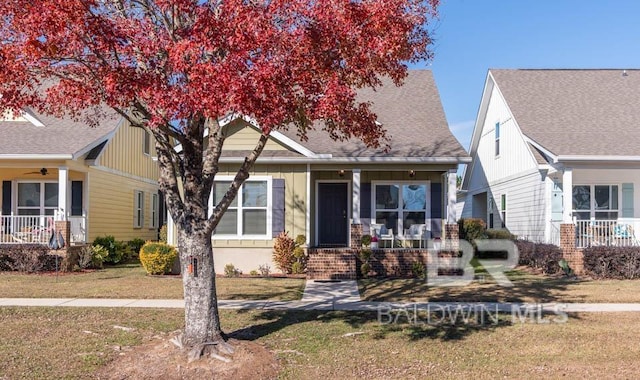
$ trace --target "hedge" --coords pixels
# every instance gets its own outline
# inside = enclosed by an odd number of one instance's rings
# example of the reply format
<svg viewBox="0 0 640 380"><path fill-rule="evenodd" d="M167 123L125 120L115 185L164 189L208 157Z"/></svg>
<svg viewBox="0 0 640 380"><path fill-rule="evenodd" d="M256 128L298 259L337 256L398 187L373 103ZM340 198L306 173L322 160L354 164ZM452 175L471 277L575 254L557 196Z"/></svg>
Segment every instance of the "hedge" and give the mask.
<svg viewBox="0 0 640 380"><path fill-rule="evenodd" d="M593 247L585 248L583 252L584 258L584 269L586 274L598 279L635 279L640 278L640 247L626 247L604 246Z"/></svg>

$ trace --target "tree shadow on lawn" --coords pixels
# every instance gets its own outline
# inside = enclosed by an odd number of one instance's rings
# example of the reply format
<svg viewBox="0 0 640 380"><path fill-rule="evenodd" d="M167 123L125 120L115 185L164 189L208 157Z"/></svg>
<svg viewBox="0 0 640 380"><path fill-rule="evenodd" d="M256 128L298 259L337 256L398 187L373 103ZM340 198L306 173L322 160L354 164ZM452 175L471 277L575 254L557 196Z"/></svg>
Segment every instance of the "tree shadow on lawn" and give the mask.
<svg viewBox="0 0 640 380"><path fill-rule="evenodd" d="M498 302L521 303L582 302L585 297L568 293L568 286L578 284L583 280L565 277L537 276L531 275L519 276L515 275L511 280L514 286L509 287L502 286L493 281L485 281L482 277L465 286L429 286L426 281L414 279L367 279L359 281L360 292L365 301L402 301L409 302L413 301L446 302Z"/></svg>
<svg viewBox="0 0 640 380"><path fill-rule="evenodd" d="M294 336L298 337L302 334L312 337L317 336L319 340L332 337L337 339L352 331L345 331L343 324L347 324L350 328L366 335L372 340L382 340L391 337L400 337L410 341L429 339L444 341L458 341L478 332L494 332L501 328L511 326L524 321L509 313L503 313L498 316L490 312L481 317L479 313L467 319L458 315L453 323L451 314L444 315L432 310L431 314L424 311L414 314L412 309L407 309L406 312L393 313L391 320L379 321L377 312L321 311L266 311L260 312L253 316L254 325L248 326L229 333L230 338L242 340L256 340L270 335L297 324L310 324L301 332L297 330L293 331ZM552 323L548 322L534 322L535 315L531 314L525 323ZM546 321L551 321L556 314L546 314L541 317ZM248 313L248 310L241 311L239 313Z"/></svg>

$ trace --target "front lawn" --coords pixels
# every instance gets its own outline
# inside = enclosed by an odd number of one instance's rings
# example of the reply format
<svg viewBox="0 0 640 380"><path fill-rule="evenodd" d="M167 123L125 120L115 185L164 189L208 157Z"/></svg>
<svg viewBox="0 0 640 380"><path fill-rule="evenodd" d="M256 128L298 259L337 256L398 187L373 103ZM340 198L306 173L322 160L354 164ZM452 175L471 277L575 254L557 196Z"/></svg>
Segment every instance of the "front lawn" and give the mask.
<svg viewBox="0 0 640 380"><path fill-rule="evenodd" d="M23 274L12 272L0 272L0 297L5 298L121 298L144 299L183 299L182 280L180 276L148 276L140 265L127 264L92 272L63 274ZM216 278L218 299L271 300L297 300L301 298L305 283L305 279L287 278L246 278Z"/></svg>
<svg viewBox="0 0 640 380"><path fill-rule="evenodd" d="M604 280L576 279L558 276L548 276L530 273L526 268L511 271L507 273L507 277L513 282L513 287L501 287L485 272L480 269L476 274L476 278L471 284L460 287L444 287L428 286L425 280L411 279L363 279L359 280L360 293L363 300L372 301L410 302L439 301L479 302L551 302L566 303L570 302L587 303L640 303L640 280Z"/></svg>
<svg viewBox="0 0 640 380"><path fill-rule="evenodd" d="M565 324L513 324L507 317L500 325L411 325L405 322L397 325L382 325L377 322L375 313L242 311L223 310L221 314L223 325L234 338L252 340L265 345L279 356L281 370L280 379L345 378L349 379L414 378L592 378L633 378L637 376L636 362L640 354L640 317L632 313L573 314ZM92 378L100 368L124 355L129 355L133 346L149 341L167 338L184 323L182 310L54 308L0 308L0 378ZM135 329L126 332L115 325Z"/></svg>

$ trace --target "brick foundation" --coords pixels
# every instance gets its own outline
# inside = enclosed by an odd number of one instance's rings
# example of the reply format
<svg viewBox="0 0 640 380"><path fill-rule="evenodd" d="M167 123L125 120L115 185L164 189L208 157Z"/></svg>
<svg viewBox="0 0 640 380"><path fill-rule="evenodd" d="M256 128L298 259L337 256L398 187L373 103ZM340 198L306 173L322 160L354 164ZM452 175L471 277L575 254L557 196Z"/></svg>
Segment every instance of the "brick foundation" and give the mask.
<svg viewBox="0 0 640 380"><path fill-rule="evenodd" d="M311 249L307 265L307 277L310 279L336 279L353 280L357 278L356 265L357 267L357 254L358 250L346 249Z"/></svg>
<svg viewBox="0 0 640 380"><path fill-rule="evenodd" d="M351 236L350 245L351 249L360 249L362 245L362 243L363 229L362 224L351 224Z"/></svg>
<svg viewBox="0 0 640 380"><path fill-rule="evenodd" d="M581 249L576 248L576 240L575 225L573 224L568 223L560 225L560 247L563 257L576 274L582 274L584 271L584 257Z"/></svg>
<svg viewBox="0 0 640 380"><path fill-rule="evenodd" d="M385 277L391 277L412 278L414 277L412 269L414 263L418 262L425 266L429 263L429 255L427 250L423 249L416 249L388 250L375 250L370 260L371 267L371 271L374 276Z"/></svg>
<svg viewBox="0 0 640 380"><path fill-rule="evenodd" d="M55 227L56 235L59 231L61 233L63 238L64 238L65 247L71 246L70 245L70 222L68 221L55 221ZM48 244L48 239L47 242Z"/></svg>
<svg viewBox="0 0 640 380"><path fill-rule="evenodd" d="M443 250L458 250L459 246L459 228L458 224L445 224L445 231L444 242Z"/></svg>

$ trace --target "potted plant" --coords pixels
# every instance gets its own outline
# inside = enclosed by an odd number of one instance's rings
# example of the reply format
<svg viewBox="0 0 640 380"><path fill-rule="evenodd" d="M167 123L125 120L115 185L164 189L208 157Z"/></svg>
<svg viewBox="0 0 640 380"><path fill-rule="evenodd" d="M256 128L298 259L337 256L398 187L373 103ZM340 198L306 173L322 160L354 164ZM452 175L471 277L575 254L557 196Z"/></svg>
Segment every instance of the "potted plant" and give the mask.
<svg viewBox="0 0 640 380"><path fill-rule="evenodd" d="M379 248L379 244L377 236L372 236L371 239L371 249L377 249Z"/></svg>

